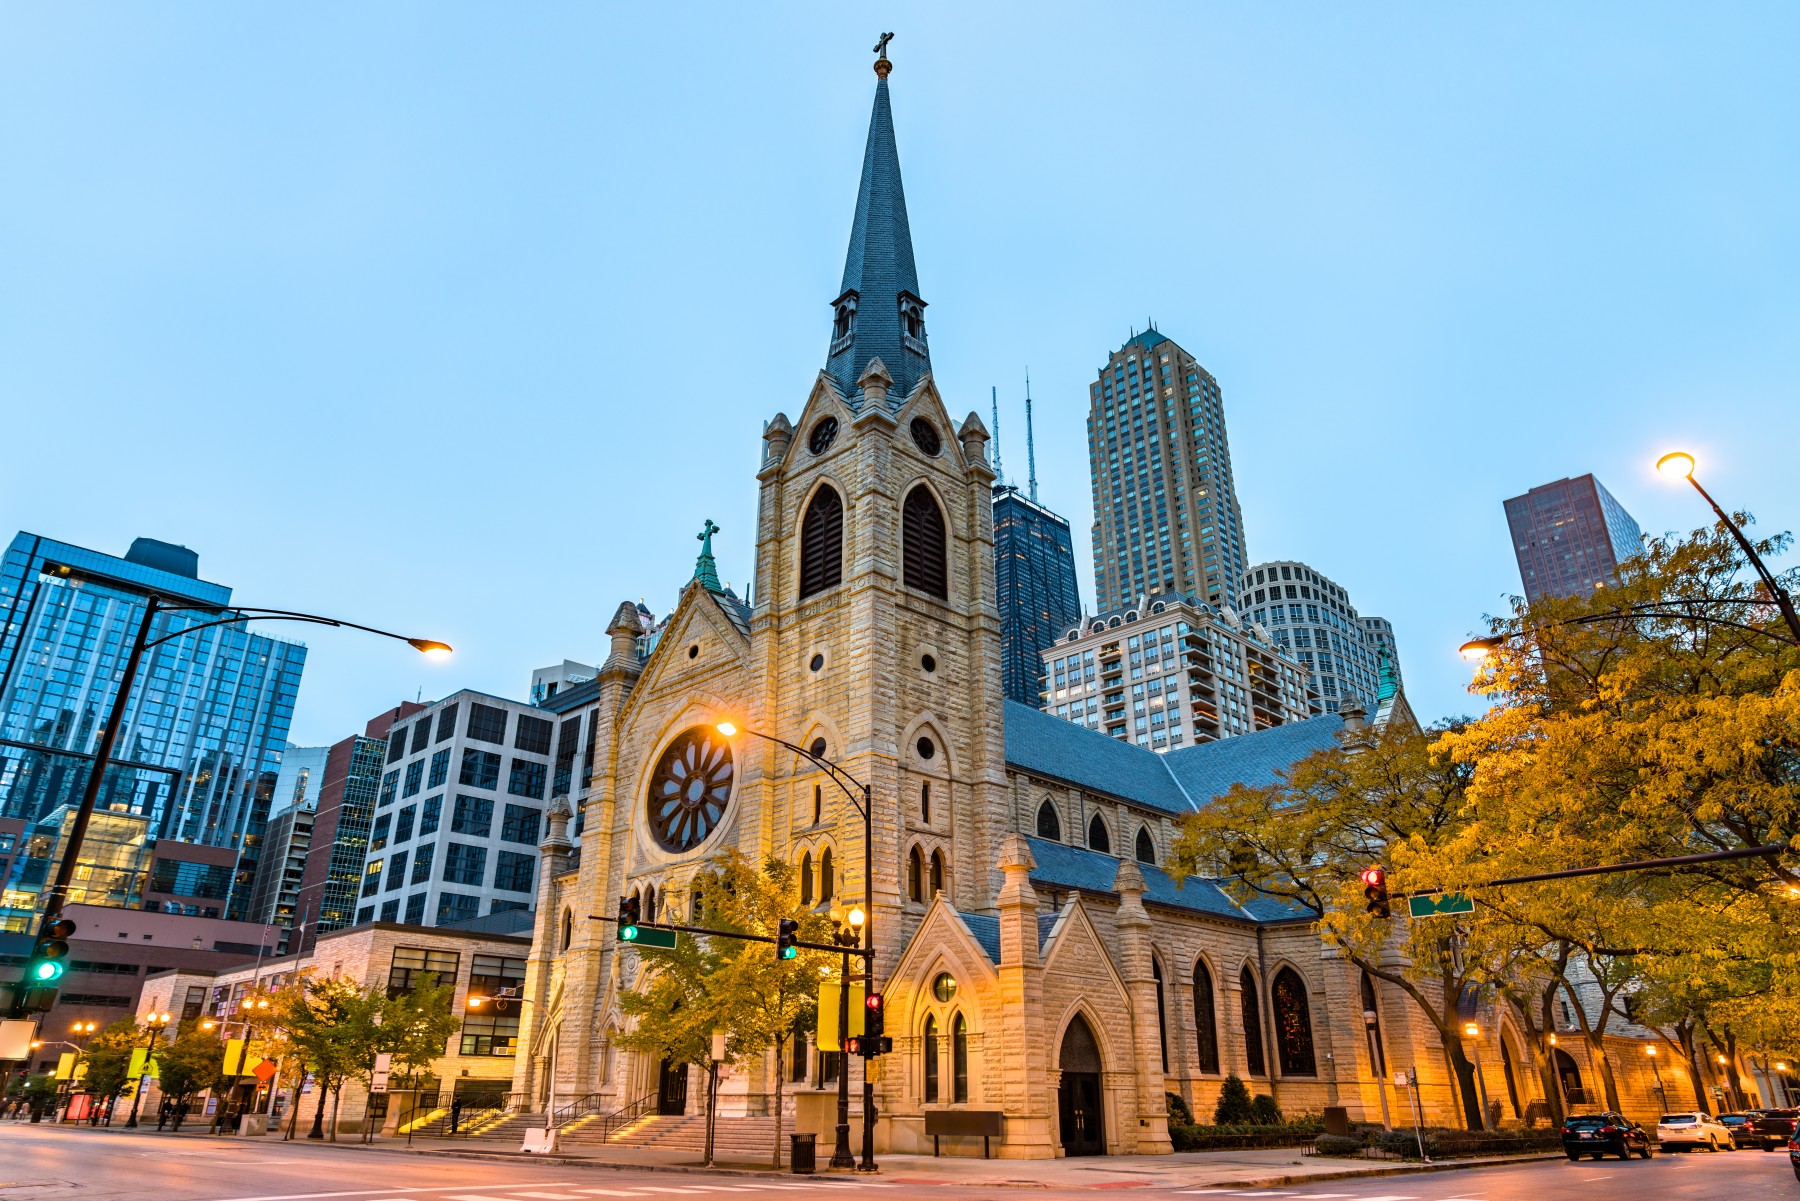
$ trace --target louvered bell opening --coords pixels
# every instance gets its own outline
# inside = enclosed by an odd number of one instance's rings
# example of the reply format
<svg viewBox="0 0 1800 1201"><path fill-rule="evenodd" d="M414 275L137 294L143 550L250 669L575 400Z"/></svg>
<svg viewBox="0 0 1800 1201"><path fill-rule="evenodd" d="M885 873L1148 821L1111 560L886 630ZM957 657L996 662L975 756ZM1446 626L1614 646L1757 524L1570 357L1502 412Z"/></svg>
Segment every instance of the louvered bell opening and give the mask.
<svg viewBox="0 0 1800 1201"><path fill-rule="evenodd" d="M842 577L843 506L839 495L830 486L822 486L809 503L802 523L801 546L800 599L839 585Z"/></svg>
<svg viewBox="0 0 1800 1201"><path fill-rule="evenodd" d="M920 484L907 496L903 510L903 577L906 587L948 600L946 532L944 519L930 490Z"/></svg>

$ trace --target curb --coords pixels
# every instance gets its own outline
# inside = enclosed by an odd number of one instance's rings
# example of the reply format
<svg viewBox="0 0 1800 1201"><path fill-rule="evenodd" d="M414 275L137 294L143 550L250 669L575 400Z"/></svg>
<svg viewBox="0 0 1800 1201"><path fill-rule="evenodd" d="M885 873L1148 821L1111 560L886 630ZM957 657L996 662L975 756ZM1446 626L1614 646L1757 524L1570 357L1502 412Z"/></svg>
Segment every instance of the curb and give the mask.
<svg viewBox="0 0 1800 1201"><path fill-rule="evenodd" d="M1563 1158L1562 1152L1445 1161L1372 1169L1261 1177L1251 1180L1204 1182L1186 1187L1239 1187L1249 1189L1313 1183L1434 1173L1544 1162Z"/></svg>

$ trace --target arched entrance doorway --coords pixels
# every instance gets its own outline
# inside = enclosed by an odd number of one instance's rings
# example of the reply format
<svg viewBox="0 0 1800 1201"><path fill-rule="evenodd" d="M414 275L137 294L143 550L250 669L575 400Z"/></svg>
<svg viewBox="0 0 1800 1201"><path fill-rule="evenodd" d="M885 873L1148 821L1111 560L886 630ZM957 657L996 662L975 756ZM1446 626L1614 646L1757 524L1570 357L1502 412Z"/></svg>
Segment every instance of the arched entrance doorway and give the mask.
<svg viewBox="0 0 1800 1201"><path fill-rule="evenodd" d="M1061 1075L1059 1106L1061 1141L1066 1155L1072 1156L1105 1154L1101 1056L1093 1032L1083 1018L1077 1014L1070 1022L1063 1036L1059 1056Z"/></svg>
<svg viewBox="0 0 1800 1201"><path fill-rule="evenodd" d="M1565 1106L1574 1107L1585 1105L1587 1101L1579 1067L1573 1057L1560 1048L1554 1048L1553 1053L1553 1063L1564 1096Z"/></svg>
<svg viewBox="0 0 1800 1201"><path fill-rule="evenodd" d="M688 1064L673 1065L667 1058L660 1062L657 1113L663 1116L679 1116L685 1114L687 1105Z"/></svg>

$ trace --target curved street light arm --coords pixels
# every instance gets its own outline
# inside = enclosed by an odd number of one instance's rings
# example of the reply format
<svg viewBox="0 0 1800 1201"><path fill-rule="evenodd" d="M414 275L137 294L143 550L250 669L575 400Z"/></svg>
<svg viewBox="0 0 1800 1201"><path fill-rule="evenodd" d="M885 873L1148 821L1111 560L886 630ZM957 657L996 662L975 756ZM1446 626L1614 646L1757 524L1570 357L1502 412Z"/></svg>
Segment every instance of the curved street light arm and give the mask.
<svg viewBox="0 0 1800 1201"><path fill-rule="evenodd" d="M815 755L803 748L776 736L769 735L747 727L739 727L740 731L779 745L792 751L825 771L856 808L860 815L868 817L865 802L868 789L832 762Z"/></svg>
<svg viewBox="0 0 1800 1201"><path fill-rule="evenodd" d="M301 622L362 631L408 643L418 649L428 649L418 644L428 641L344 620L293 611L253 608L238 608L230 611L233 616L187 626L146 642L145 649L149 649L176 638L203 629L260 620ZM166 606L158 604L157 609L167 611L194 610L202 606ZM431 647L441 646L432 642Z"/></svg>
<svg viewBox="0 0 1800 1201"><path fill-rule="evenodd" d="M1708 504L1744 552L1780 610L1795 642L1800 645L1800 614L1796 613L1791 597L1778 583L1737 523L1731 519L1690 470L1686 478Z"/></svg>

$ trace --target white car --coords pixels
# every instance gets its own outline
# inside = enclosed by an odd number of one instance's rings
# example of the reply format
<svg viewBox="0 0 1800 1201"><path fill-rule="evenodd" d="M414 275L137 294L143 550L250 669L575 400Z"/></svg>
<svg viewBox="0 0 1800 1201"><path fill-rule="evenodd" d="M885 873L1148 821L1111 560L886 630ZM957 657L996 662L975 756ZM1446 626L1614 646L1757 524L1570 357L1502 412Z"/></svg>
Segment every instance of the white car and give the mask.
<svg viewBox="0 0 1800 1201"><path fill-rule="evenodd" d="M1735 1144L1731 1131L1710 1114L1696 1112L1664 1114L1657 1124L1657 1139L1664 1150L1688 1149L1704 1146L1710 1151L1735 1150Z"/></svg>

